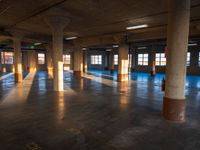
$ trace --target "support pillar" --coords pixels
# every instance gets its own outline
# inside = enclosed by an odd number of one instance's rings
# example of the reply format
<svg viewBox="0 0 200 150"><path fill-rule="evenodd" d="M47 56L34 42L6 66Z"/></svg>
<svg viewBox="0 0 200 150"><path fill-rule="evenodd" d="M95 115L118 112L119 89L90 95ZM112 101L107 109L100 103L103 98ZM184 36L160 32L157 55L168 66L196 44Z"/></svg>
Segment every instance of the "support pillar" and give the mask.
<svg viewBox="0 0 200 150"><path fill-rule="evenodd" d="M109 69L112 74L114 71L114 50L113 50L109 52Z"/></svg>
<svg viewBox="0 0 200 150"><path fill-rule="evenodd" d="M128 81L128 75L129 67L129 63L128 59L129 47L127 43L126 45L126 38L122 37L121 37L119 38L118 39L119 46L118 51L118 81L120 82L124 81Z"/></svg>
<svg viewBox="0 0 200 150"><path fill-rule="evenodd" d="M155 59L155 51L153 45L151 48L151 55L150 53L151 61L150 65L151 69L151 72L150 73L152 77L154 77L156 73Z"/></svg>
<svg viewBox="0 0 200 150"><path fill-rule="evenodd" d="M69 20L66 15L65 17L66 12L60 12L60 11L56 9L56 14L52 13L54 12L54 10L47 12L47 14L45 18L48 25L51 27L52 31L53 50L53 64L54 86L54 91L63 91L64 89L63 69L63 31L65 27L69 22Z"/></svg>
<svg viewBox="0 0 200 150"><path fill-rule="evenodd" d="M131 71L134 72L135 71L136 63L136 50L134 49L132 53L132 67Z"/></svg>
<svg viewBox="0 0 200 150"><path fill-rule="evenodd" d="M46 56L47 66L48 78L53 78L53 58L52 60L53 56L52 47L50 44L47 44L46 47L46 54L47 58Z"/></svg>
<svg viewBox="0 0 200 150"><path fill-rule="evenodd" d="M186 62L188 42L189 29L190 11L190 0L169 0L169 15L168 24L167 47L167 55L166 76L166 80L165 93L163 105L163 114L164 118L171 121L182 122L185 120L185 91L186 69Z"/></svg>
<svg viewBox="0 0 200 150"><path fill-rule="evenodd" d="M83 52L81 47L79 46L75 48L74 53L74 75L77 76L81 76L83 71Z"/></svg>
<svg viewBox="0 0 200 150"><path fill-rule="evenodd" d="M83 55L83 65L84 63L83 72L86 73L87 73L88 69L87 60L87 50L84 50L83 53L84 57Z"/></svg>
<svg viewBox="0 0 200 150"><path fill-rule="evenodd" d="M14 62L15 78L15 82L18 83L22 82L23 78L22 69L22 60L21 45L21 39L18 37L14 37L13 43L14 51Z"/></svg>
<svg viewBox="0 0 200 150"><path fill-rule="evenodd" d="M33 72L37 71L37 54L36 56L37 53L33 50L29 50L28 53L28 70L29 72Z"/></svg>

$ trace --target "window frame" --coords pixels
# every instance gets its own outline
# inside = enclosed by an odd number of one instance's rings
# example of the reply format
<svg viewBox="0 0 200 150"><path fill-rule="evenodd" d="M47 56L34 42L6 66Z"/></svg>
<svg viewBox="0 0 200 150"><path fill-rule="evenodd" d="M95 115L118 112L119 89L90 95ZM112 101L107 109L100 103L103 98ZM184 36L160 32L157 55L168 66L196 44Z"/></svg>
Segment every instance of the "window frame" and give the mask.
<svg viewBox="0 0 200 150"><path fill-rule="evenodd" d="M114 61L113 59L114 63L113 61L114 65L118 65L118 54L114 54L114 59L113 57Z"/></svg>
<svg viewBox="0 0 200 150"><path fill-rule="evenodd" d="M191 63L191 54L192 53L188 52L187 53L186 66L189 67ZM188 56L189 56L189 57L188 58Z"/></svg>
<svg viewBox="0 0 200 150"><path fill-rule="evenodd" d="M63 54L63 64L66 65L70 65L71 63L71 55L69 54Z"/></svg>
<svg viewBox="0 0 200 150"><path fill-rule="evenodd" d="M200 66L200 51L199 51L198 64L199 68Z"/></svg>
<svg viewBox="0 0 200 150"><path fill-rule="evenodd" d="M91 65L102 65L102 55L92 55L90 56L91 62L90 60Z"/></svg>
<svg viewBox="0 0 200 150"><path fill-rule="evenodd" d="M45 53L38 53L38 64L40 65L44 65L46 61L46 59L45 61L46 57Z"/></svg>
<svg viewBox="0 0 200 150"><path fill-rule="evenodd" d="M155 66L166 66L166 57L165 57L165 53L157 53L155 54ZM164 59L163 61L162 59ZM158 56L159 55L159 56ZM158 56L158 57L157 57Z"/></svg>
<svg viewBox="0 0 200 150"><path fill-rule="evenodd" d="M14 52L1 52L1 64L9 65L13 65L14 63Z"/></svg>
<svg viewBox="0 0 200 150"><path fill-rule="evenodd" d="M140 66L148 66L149 64L149 54L147 53L139 53L137 59L137 65ZM146 59L146 60L145 61L145 59Z"/></svg>

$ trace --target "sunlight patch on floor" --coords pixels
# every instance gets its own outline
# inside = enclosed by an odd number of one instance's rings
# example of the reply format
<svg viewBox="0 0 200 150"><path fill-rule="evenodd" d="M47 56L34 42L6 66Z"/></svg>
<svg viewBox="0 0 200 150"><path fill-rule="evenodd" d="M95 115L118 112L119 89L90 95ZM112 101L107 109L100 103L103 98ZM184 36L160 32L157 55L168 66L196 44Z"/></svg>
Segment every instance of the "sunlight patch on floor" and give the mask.
<svg viewBox="0 0 200 150"><path fill-rule="evenodd" d="M10 73L5 75L4 75L0 77L0 81L7 78L15 73Z"/></svg>
<svg viewBox="0 0 200 150"><path fill-rule="evenodd" d="M3 106L11 105L16 104L22 104L26 102L32 86L34 78L36 74L36 72L32 72L30 73L29 73L23 81L22 83L19 83L14 86L11 90L3 99L1 104L0 105Z"/></svg>

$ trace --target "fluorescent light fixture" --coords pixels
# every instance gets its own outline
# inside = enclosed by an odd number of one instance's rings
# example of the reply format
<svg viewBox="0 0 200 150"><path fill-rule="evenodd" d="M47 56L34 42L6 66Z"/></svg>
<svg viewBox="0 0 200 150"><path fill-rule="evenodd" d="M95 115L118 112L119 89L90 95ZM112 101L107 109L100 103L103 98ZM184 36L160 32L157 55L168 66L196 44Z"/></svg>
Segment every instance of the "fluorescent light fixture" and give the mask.
<svg viewBox="0 0 200 150"><path fill-rule="evenodd" d="M86 50L86 48L82 48L82 50Z"/></svg>
<svg viewBox="0 0 200 150"><path fill-rule="evenodd" d="M138 47L138 49L146 49L148 47Z"/></svg>
<svg viewBox="0 0 200 150"><path fill-rule="evenodd" d="M39 43L34 43L35 46L41 45L43 43L37 42Z"/></svg>
<svg viewBox="0 0 200 150"><path fill-rule="evenodd" d="M146 24L142 24L144 25L140 25L134 26L126 27L127 30L132 30L136 29L145 28L149 26Z"/></svg>
<svg viewBox="0 0 200 150"><path fill-rule="evenodd" d="M69 40L77 39L77 37L73 36L75 37L68 37L64 39Z"/></svg>
<svg viewBox="0 0 200 150"><path fill-rule="evenodd" d="M118 48L120 46L116 45L113 45L113 48Z"/></svg>
<svg viewBox="0 0 200 150"><path fill-rule="evenodd" d="M188 46L197 46L199 44L195 43L189 43Z"/></svg>
<svg viewBox="0 0 200 150"><path fill-rule="evenodd" d="M112 49L106 49L106 51L112 51Z"/></svg>

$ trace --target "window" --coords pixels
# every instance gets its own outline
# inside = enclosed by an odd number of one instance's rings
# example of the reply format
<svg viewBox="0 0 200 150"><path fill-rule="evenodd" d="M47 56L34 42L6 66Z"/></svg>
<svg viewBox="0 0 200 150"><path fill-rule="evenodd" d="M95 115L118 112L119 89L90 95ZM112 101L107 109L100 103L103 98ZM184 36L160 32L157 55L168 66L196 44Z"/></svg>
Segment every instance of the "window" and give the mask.
<svg viewBox="0 0 200 150"><path fill-rule="evenodd" d="M188 52L187 55L187 66L190 66L190 52Z"/></svg>
<svg viewBox="0 0 200 150"><path fill-rule="evenodd" d="M102 55L91 55L91 64L95 65L99 64L98 65L102 64Z"/></svg>
<svg viewBox="0 0 200 150"><path fill-rule="evenodd" d="M200 51L199 53L199 56L198 63L200 67Z"/></svg>
<svg viewBox="0 0 200 150"><path fill-rule="evenodd" d="M14 58L13 59L14 53L12 52L1 52L1 63L4 64L13 64Z"/></svg>
<svg viewBox="0 0 200 150"><path fill-rule="evenodd" d="M38 64L45 64L45 54L43 53L38 53Z"/></svg>
<svg viewBox="0 0 200 150"><path fill-rule="evenodd" d="M114 55L114 65L118 65L118 55Z"/></svg>
<svg viewBox="0 0 200 150"><path fill-rule="evenodd" d="M138 65L147 66L148 64L148 54L138 54Z"/></svg>
<svg viewBox="0 0 200 150"><path fill-rule="evenodd" d="M69 55L63 55L63 63L69 65L71 60L71 56Z"/></svg>
<svg viewBox="0 0 200 150"><path fill-rule="evenodd" d="M155 62L156 60L155 65L158 66L165 66L166 64L166 62L165 53L156 53L156 58Z"/></svg>

